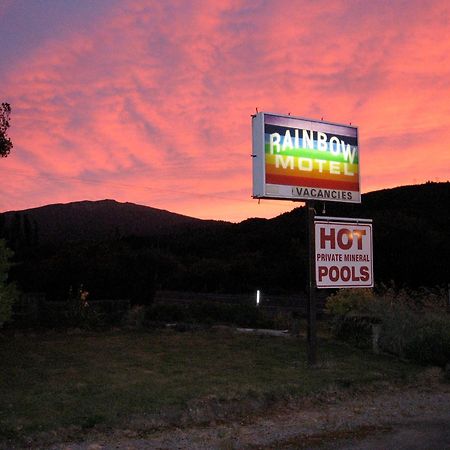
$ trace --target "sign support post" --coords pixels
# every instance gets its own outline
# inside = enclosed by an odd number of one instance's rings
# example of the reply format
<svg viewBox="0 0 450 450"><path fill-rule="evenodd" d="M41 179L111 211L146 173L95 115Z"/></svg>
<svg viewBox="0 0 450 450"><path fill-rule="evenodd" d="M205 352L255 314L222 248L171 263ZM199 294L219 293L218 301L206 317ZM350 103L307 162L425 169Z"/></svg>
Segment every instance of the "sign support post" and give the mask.
<svg viewBox="0 0 450 450"><path fill-rule="evenodd" d="M317 333L316 310L316 299L315 292L316 288L315 271L315 235L314 218L315 214L314 203L313 201L306 201L307 214L308 246L309 263L308 288L307 319L307 354L308 364L313 367L317 362Z"/></svg>

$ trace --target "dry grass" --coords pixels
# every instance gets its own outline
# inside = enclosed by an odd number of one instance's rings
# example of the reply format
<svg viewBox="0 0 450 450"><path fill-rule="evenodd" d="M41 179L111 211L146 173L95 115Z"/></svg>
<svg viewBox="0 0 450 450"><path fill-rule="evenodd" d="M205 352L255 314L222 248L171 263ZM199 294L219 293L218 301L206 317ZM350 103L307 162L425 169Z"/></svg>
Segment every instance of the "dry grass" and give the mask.
<svg viewBox="0 0 450 450"><path fill-rule="evenodd" d="M224 332L177 333L172 331L160 331L152 333L116 331L106 333L56 334L0 338L0 357L2 362L0 372L0 440L14 439L43 431L47 432L63 427L90 428L99 424L103 426L120 426L132 417L147 416L165 409L182 410L190 401L208 396L223 400L267 396L277 397L310 395L325 391L333 386L346 387L388 380L403 380L415 373L416 368L385 357L376 357L324 338L319 343L319 367L311 369L306 366L305 340L231 334Z"/></svg>

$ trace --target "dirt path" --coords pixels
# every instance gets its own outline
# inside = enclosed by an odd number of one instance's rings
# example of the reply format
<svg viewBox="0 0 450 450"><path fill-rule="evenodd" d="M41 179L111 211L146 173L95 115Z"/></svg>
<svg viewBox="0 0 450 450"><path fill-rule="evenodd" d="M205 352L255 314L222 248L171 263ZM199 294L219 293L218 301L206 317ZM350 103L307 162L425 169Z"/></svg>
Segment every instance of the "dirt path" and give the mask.
<svg viewBox="0 0 450 450"><path fill-rule="evenodd" d="M389 386L376 393L348 394L343 398L329 397L301 404L279 407L262 416L226 423L212 423L205 427L175 428L155 432L139 433L128 430L115 431L108 434L93 436L85 442L74 442L47 447L53 450L101 450L124 449L134 450L151 449L184 449L195 450L218 449L226 450L237 449L257 450L282 449L368 449L450 449L450 384L424 380L421 384L402 388Z"/></svg>

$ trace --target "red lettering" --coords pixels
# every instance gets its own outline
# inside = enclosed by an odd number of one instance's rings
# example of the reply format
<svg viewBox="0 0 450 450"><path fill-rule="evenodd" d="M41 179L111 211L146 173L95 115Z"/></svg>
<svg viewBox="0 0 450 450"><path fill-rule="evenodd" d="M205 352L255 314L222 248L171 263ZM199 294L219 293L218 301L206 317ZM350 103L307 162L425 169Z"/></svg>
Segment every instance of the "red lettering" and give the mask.
<svg viewBox="0 0 450 450"><path fill-rule="evenodd" d="M367 266L362 266L360 267L361 281L365 282L369 280L369 274L370 276L369 269Z"/></svg>
<svg viewBox="0 0 450 450"><path fill-rule="evenodd" d="M341 268L341 277L342 281L346 282L350 280L351 277L352 279L353 280L354 280L353 276L354 276L353 272L352 274L349 267L345 266Z"/></svg>
<svg viewBox="0 0 450 450"><path fill-rule="evenodd" d="M328 234L326 228L320 228L320 249L326 249L326 243L329 242L330 244L330 248L334 250L336 247L336 240L339 248L343 250L349 250L353 246L353 242L356 237L357 244L357 248L362 251L363 245L363 238L366 234L366 229L355 229L351 230L346 228L343 228L338 231L336 236L336 228L330 228Z"/></svg>
<svg viewBox="0 0 450 450"><path fill-rule="evenodd" d="M320 248L323 249L325 248L326 241L330 241L330 247L331 249L335 249L335 229L331 228L330 230L330 234L328 236L326 233L326 229L321 227L320 232Z"/></svg>
<svg viewBox="0 0 450 450"><path fill-rule="evenodd" d="M366 230L362 229L356 229L354 230L353 231L353 235L356 236L357 240L357 246L360 251L362 248L362 239L366 234Z"/></svg>
<svg viewBox="0 0 450 450"><path fill-rule="evenodd" d="M338 246L342 249L347 250L351 248L353 244L353 237L352 232L348 229L344 228L340 230L339 231L337 235ZM344 242L344 236L346 236L347 237L346 242Z"/></svg>
<svg viewBox="0 0 450 450"><path fill-rule="evenodd" d="M356 275L356 267L352 266L352 276L351 274L352 281L358 281L360 280L359 276Z"/></svg>
<svg viewBox="0 0 450 450"><path fill-rule="evenodd" d="M333 282L337 281L339 278L339 268L336 266L331 266L329 270L329 279Z"/></svg>
<svg viewBox="0 0 450 450"><path fill-rule="evenodd" d="M321 266L320 266L318 271L318 275L319 281L322 281L323 277L327 275L328 269L327 271L327 267Z"/></svg>

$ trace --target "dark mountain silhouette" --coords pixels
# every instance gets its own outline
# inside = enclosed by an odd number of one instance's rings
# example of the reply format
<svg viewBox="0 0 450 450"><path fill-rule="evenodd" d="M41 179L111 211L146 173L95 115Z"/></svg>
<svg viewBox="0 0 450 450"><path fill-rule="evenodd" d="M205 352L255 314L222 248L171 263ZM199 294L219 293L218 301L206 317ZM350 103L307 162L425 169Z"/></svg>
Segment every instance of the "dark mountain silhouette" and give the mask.
<svg viewBox="0 0 450 450"><path fill-rule="evenodd" d="M108 201L82 202L65 205L55 205L24 211L0 214L0 233L16 253L16 265L10 275L24 291L45 292L55 299L65 298L70 286L84 285L95 298L133 298L135 302L149 301L154 290L165 289L212 292L251 292L258 288L268 292L298 292L306 287L308 267L306 209L300 207L272 219L251 218L236 224L196 219L146 207ZM450 239L450 182L392 188L364 194L361 204L326 203L324 211L327 216L372 218L373 222L375 283L393 283L397 286L446 286L449 281ZM318 201L315 205L318 215L323 213L324 204Z"/></svg>
<svg viewBox="0 0 450 450"><path fill-rule="evenodd" d="M8 229L13 235L17 232L11 229L18 226L24 229L27 225L34 232L41 243L52 242L107 239L116 237L133 235L142 236L169 232L181 226L190 226L204 224L212 222L173 213L168 211L130 203L121 203L114 200L104 200L100 201L83 201L64 204L56 204L19 211L12 211L1 214L4 228Z"/></svg>

